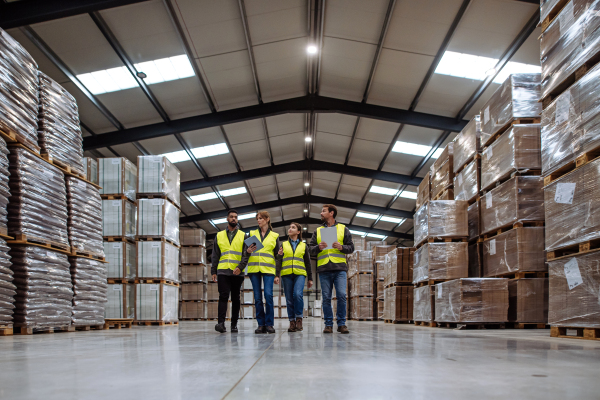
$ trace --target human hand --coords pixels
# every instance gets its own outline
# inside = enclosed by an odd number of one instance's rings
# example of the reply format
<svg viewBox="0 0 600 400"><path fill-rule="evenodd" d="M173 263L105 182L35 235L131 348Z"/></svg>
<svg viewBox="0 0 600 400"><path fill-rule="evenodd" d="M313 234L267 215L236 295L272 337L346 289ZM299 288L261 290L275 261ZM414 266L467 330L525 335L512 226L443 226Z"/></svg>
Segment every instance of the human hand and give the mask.
<svg viewBox="0 0 600 400"><path fill-rule="evenodd" d="M312 279L311 281L310 279L307 284L308 289L310 289L312 287L313 283Z"/></svg>
<svg viewBox="0 0 600 400"><path fill-rule="evenodd" d="M338 242L334 242L332 246L333 248L341 251L342 249L342 244L341 246Z"/></svg>
<svg viewBox="0 0 600 400"><path fill-rule="evenodd" d="M280 277L275 277L274 282L275 284L279 284L280 280Z"/></svg>
<svg viewBox="0 0 600 400"><path fill-rule="evenodd" d="M284 254L283 252L283 248L281 246L278 253L279 256L280 254L280 256Z"/></svg>
<svg viewBox="0 0 600 400"><path fill-rule="evenodd" d="M214 274L212 276L212 281L215 283L217 283L217 276L218 275Z"/></svg>
<svg viewBox="0 0 600 400"><path fill-rule="evenodd" d="M248 253L251 253L256 250L256 245L254 244L251 245L253 246L248 247L247 250Z"/></svg>
<svg viewBox="0 0 600 400"><path fill-rule="evenodd" d="M234 275L238 275L242 272L241 271L239 267L236 267L236 268L233 272Z"/></svg>
<svg viewBox="0 0 600 400"><path fill-rule="evenodd" d="M326 248L327 246L328 245L324 242L320 242L319 245L319 249L322 250Z"/></svg>

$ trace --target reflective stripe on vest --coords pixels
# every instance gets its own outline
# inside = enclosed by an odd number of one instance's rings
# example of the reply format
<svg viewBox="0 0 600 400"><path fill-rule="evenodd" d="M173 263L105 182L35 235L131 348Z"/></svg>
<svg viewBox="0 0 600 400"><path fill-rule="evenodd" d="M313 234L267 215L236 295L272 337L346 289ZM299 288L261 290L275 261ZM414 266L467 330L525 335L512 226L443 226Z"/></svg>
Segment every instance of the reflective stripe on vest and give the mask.
<svg viewBox="0 0 600 400"><path fill-rule="evenodd" d="M250 233L251 236L255 236L260 240L264 247L259 251L253 252L249 258L247 273L258 273L258 272L276 275L276 265L274 251L277 244L278 234L272 231L261 241L260 231L257 229Z"/></svg>
<svg viewBox="0 0 600 400"><path fill-rule="evenodd" d="M226 269L235 270L241 261L244 242L245 233L240 230L239 229L231 243L229 241L226 229L217 234L217 243L221 252L217 269Z"/></svg>
<svg viewBox="0 0 600 400"><path fill-rule="evenodd" d="M302 242L299 242L294 252L291 242L287 241L282 243L283 251L284 252L283 256L281 274L282 276L291 274L307 276L305 263L304 262L304 255L306 251L306 243Z"/></svg>
<svg viewBox="0 0 600 400"><path fill-rule="evenodd" d="M335 249L330 249L328 250L323 250L318 253L317 262L317 268L324 265L328 264L330 262L338 264L346 264L346 255L339 250ZM343 245L343 241L345 230L345 225L337 223L336 227L337 233L337 242L341 245ZM317 230L317 243L321 243L321 229L324 227L318 227Z"/></svg>

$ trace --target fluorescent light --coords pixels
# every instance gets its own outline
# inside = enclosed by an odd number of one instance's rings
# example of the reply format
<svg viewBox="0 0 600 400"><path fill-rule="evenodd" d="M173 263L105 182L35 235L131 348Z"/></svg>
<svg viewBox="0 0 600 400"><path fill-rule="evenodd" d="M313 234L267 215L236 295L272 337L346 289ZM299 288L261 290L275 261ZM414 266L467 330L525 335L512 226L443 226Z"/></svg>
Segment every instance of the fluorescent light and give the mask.
<svg viewBox="0 0 600 400"><path fill-rule="evenodd" d="M223 218L219 219L215 219L211 221L216 225L220 224L225 223L227 222L227 218Z"/></svg>
<svg viewBox="0 0 600 400"><path fill-rule="evenodd" d="M226 197L245 193L247 192L246 187L242 185L242 187L219 191L219 193L222 197ZM207 193L198 195L190 196L191 200L197 202L209 200L219 198L215 192L209 192ZM237 217L240 219L240 216Z"/></svg>
<svg viewBox="0 0 600 400"><path fill-rule="evenodd" d="M387 188L374 185L374 186L371 187L370 192L381 194L390 195L396 195L398 192L398 190L396 189Z"/></svg>
<svg viewBox="0 0 600 400"><path fill-rule="evenodd" d="M307 227L303 227L303 230L307 230Z"/></svg>
<svg viewBox="0 0 600 400"><path fill-rule="evenodd" d="M305 142L311 142L312 140L310 136L308 136L305 138Z"/></svg>
<svg viewBox="0 0 600 400"><path fill-rule="evenodd" d="M304 213L308 212L308 209L304 209L303 211Z"/></svg>
<svg viewBox="0 0 600 400"><path fill-rule="evenodd" d="M238 215L238 220L243 220L252 218L256 217L257 213L255 212L251 213L250 213Z"/></svg>
<svg viewBox="0 0 600 400"><path fill-rule="evenodd" d="M404 190L406 191L402 191L399 196L405 198L412 199L416 199L417 197L417 193L415 192L408 191Z"/></svg>
<svg viewBox="0 0 600 400"><path fill-rule="evenodd" d="M364 218L376 220L379 216L378 214L374 214L359 212L357 212L356 216L359 217Z"/></svg>
<svg viewBox="0 0 600 400"><path fill-rule="evenodd" d="M224 143L219 143L219 144L204 146L191 149L191 153L197 158L204 158L228 153L229 151L227 145ZM162 156L166 156L172 163L176 163L190 160L190 158L185 150L181 150L173 152L161 154Z"/></svg>
<svg viewBox="0 0 600 400"><path fill-rule="evenodd" d="M226 197L240 194L247 193L247 190L245 186L243 186L241 187L219 191L219 194L224 197Z"/></svg>
<svg viewBox="0 0 600 400"><path fill-rule="evenodd" d="M365 236L370 237L376 238L384 240L388 237L384 235L375 234L373 233L369 233Z"/></svg>
<svg viewBox="0 0 600 400"><path fill-rule="evenodd" d="M366 233L367 232L358 231L354 230L350 230L350 233L354 235L358 235L362 237L365 237Z"/></svg>
<svg viewBox="0 0 600 400"><path fill-rule="evenodd" d="M430 146L422 145L413 143L398 141L394 145L392 151L394 152L424 157L428 154L432 147ZM444 148L438 148L431 157L433 159L437 159L441 154Z"/></svg>
<svg viewBox="0 0 600 400"><path fill-rule="evenodd" d="M309 182L305 182L304 185L306 187L308 187L310 185Z"/></svg>
<svg viewBox="0 0 600 400"><path fill-rule="evenodd" d="M318 50L316 46L314 45L309 45L307 48L307 53L310 54L316 54Z"/></svg>
<svg viewBox="0 0 600 400"><path fill-rule="evenodd" d="M407 219L403 218L395 218L386 216L382 216L380 220L381 221L394 223L399 224L405 221Z"/></svg>
<svg viewBox="0 0 600 400"><path fill-rule="evenodd" d="M216 193L212 192L207 193L198 195L190 196L190 199L194 202L206 201L207 200L215 199L218 197Z"/></svg>
<svg viewBox="0 0 600 400"><path fill-rule="evenodd" d="M182 151L177 151L169 153L165 153L161 155L164 156L172 163L176 163L190 160L189 156L185 150L180 150Z"/></svg>

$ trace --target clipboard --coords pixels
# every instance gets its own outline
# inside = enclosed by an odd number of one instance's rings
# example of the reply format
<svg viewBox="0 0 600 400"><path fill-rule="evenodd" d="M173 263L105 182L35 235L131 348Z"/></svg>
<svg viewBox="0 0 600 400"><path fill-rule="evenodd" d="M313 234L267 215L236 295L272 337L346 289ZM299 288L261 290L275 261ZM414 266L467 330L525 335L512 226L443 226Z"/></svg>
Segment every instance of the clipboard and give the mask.
<svg viewBox="0 0 600 400"><path fill-rule="evenodd" d="M338 241L337 240L337 227L334 226L326 228L322 228L320 232L321 236L321 241L327 243L327 247L323 250L325 250L333 249L333 243Z"/></svg>
<svg viewBox="0 0 600 400"><path fill-rule="evenodd" d="M264 246L258 237L257 237L253 235L243 241L249 247L251 247L254 243L256 246L256 250L254 251L258 251L265 247Z"/></svg>

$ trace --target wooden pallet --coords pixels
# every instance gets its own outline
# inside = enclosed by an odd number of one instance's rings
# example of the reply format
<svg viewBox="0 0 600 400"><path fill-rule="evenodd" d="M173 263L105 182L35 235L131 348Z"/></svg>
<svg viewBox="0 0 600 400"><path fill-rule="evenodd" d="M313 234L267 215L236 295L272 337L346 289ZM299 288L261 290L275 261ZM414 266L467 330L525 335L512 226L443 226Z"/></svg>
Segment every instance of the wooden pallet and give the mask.
<svg viewBox="0 0 600 400"><path fill-rule="evenodd" d="M383 320L385 323L396 324L411 324L414 322L410 320L395 320L385 319Z"/></svg>
<svg viewBox="0 0 600 400"><path fill-rule="evenodd" d="M570 0L560 0L560 1L556 3L545 19L540 23L542 32L544 32L554 20L557 17L560 12L569 1Z"/></svg>
<svg viewBox="0 0 600 400"><path fill-rule="evenodd" d="M483 234L483 239L486 240L497 236L508 231L525 227L545 227L545 221L519 221L512 224L513 225L508 225L498 228L493 231Z"/></svg>
<svg viewBox="0 0 600 400"><path fill-rule="evenodd" d="M436 284L446 282L454 279L431 279L424 281L415 283L414 286L418 288L420 287L427 286L432 286Z"/></svg>
<svg viewBox="0 0 600 400"><path fill-rule="evenodd" d="M494 189L508 181L513 178L519 176L541 176L541 170L529 169L531 170L522 171L514 170L506 174L499 178L487 187L480 192L484 195L488 192Z"/></svg>
<svg viewBox="0 0 600 400"><path fill-rule="evenodd" d="M515 329L549 329L550 326L545 323L530 323L512 322L508 322L510 323L506 323L506 328Z"/></svg>
<svg viewBox="0 0 600 400"><path fill-rule="evenodd" d="M143 320L141 321L135 321L135 324L142 326L176 326L179 324L178 321L168 321L148 320Z"/></svg>
<svg viewBox="0 0 600 400"><path fill-rule="evenodd" d="M445 322L437 322L437 327L442 328L447 328L460 330L475 329L505 329L507 323L475 323L471 322L467 323Z"/></svg>
<svg viewBox="0 0 600 400"><path fill-rule="evenodd" d="M548 271L535 271L531 272L525 271L519 271L517 272L509 272L492 276L487 276L486 278L490 277L499 278L505 278L515 280L519 279L532 278L548 278Z"/></svg>
<svg viewBox="0 0 600 400"><path fill-rule="evenodd" d="M568 163L563 166L550 174L544 178L544 187L550 184L554 181L561 178L566 175L586 165L600 157L600 146L579 155L575 160Z"/></svg>
<svg viewBox="0 0 600 400"><path fill-rule="evenodd" d="M126 284L131 283L131 284L135 283L135 278L107 278L107 283L110 284Z"/></svg>
<svg viewBox="0 0 600 400"><path fill-rule="evenodd" d="M26 234L18 233L13 240L8 240L7 243L14 245L31 245L48 249L49 250L57 251L71 256L70 246L68 245L52 241L49 241L29 236L29 238Z"/></svg>
<svg viewBox="0 0 600 400"><path fill-rule="evenodd" d="M17 142L17 137L16 133L6 127L2 126L0 126L0 137L1 137L8 143L13 143Z"/></svg>
<svg viewBox="0 0 600 400"><path fill-rule="evenodd" d="M101 330L105 330L104 325L78 325L73 327L76 329L74 330L78 331L82 331Z"/></svg>
<svg viewBox="0 0 600 400"><path fill-rule="evenodd" d="M163 193L136 193L136 199L162 199L168 201L178 209L180 209L179 205L175 204L173 200L169 199L167 195Z"/></svg>
<svg viewBox="0 0 600 400"><path fill-rule="evenodd" d="M414 324L417 326L433 327L437 327L437 323L433 321L414 321Z"/></svg>
<svg viewBox="0 0 600 400"><path fill-rule="evenodd" d="M178 287L181 285L178 282L171 280L160 278L136 278L134 283L139 284L165 284Z"/></svg>
<svg viewBox="0 0 600 400"><path fill-rule="evenodd" d="M593 240L585 241L581 243L575 244L558 249L553 250L546 253L548 261L559 259L565 257L570 257L576 255L581 255L599 250L600 250L600 239L595 239Z"/></svg>
<svg viewBox="0 0 600 400"><path fill-rule="evenodd" d="M180 246L175 242L173 240L162 237L156 236L136 236L136 241L140 241L141 242L146 241L150 241L150 242L154 241L159 242L163 241L169 243L178 248L180 248Z"/></svg>
<svg viewBox="0 0 600 400"><path fill-rule="evenodd" d="M17 147L17 145L24 148L39 157L40 155L40 147L35 143L28 140L21 135L7 127L3 126L0 121L0 134L6 141L8 146L13 146Z"/></svg>
<svg viewBox="0 0 600 400"><path fill-rule="evenodd" d="M528 117L526 118L515 118L511 121L506 124L495 133L491 135L483 146L488 147L497 140L500 136L514 125L525 124L539 124L541 121L541 117Z"/></svg>
<svg viewBox="0 0 600 400"><path fill-rule="evenodd" d="M132 325L134 320L132 319L122 318L124 319L105 319L105 323L103 329L106 330L111 329L132 328Z"/></svg>
<svg viewBox="0 0 600 400"><path fill-rule="evenodd" d="M39 328L23 327L14 327L14 335L29 335L43 333L47 333L70 332L75 332L75 327L71 325L68 326L56 327Z"/></svg>
<svg viewBox="0 0 600 400"><path fill-rule="evenodd" d="M446 188L435 196L432 200L435 200L433 201L440 199L444 197L448 196L446 200L454 200L454 192L453 188Z"/></svg>
<svg viewBox="0 0 600 400"><path fill-rule="evenodd" d="M207 300L180 300L180 302L187 303L207 303ZM244 304L242 303L241 303L242 305ZM254 305L254 303L251 304ZM248 305L247 303L246 305Z"/></svg>
<svg viewBox="0 0 600 400"><path fill-rule="evenodd" d="M366 272L358 272L354 274L356 275L372 275L374 274L373 271L369 272L368 271Z"/></svg>
<svg viewBox="0 0 600 400"><path fill-rule="evenodd" d="M1 325L0 326L0 336L12 336L13 334L13 325L11 324L3 324Z"/></svg>
<svg viewBox="0 0 600 400"><path fill-rule="evenodd" d="M442 238L436 237L430 237L415 246L416 248L420 248L422 246L427 243L434 243L447 242L445 243L454 242L468 242L468 238L464 237L446 237Z"/></svg>
<svg viewBox="0 0 600 400"><path fill-rule="evenodd" d="M413 282L411 281L400 281L398 282L391 283L389 284L384 286L384 288L389 288L399 286L409 286L413 285Z"/></svg>
<svg viewBox="0 0 600 400"><path fill-rule="evenodd" d="M74 171L70 165L59 160L53 158L49 154L41 152L41 158L42 158L49 163L58 168L66 175L76 178L92 186L97 189L102 189L102 187L95 183L87 179L87 176L83 173L76 171Z"/></svg>
<svg viewBox="0 0 600 400"><path fill-rule="evenodd" d="M124 242L135 243L135 239L133 238L126 237L120 236L104 236L103 239L103 241L110 242Z"/></svg>
<svg viewBox="0 0 600 400"><path fill-rule="evenodd" d="M100 256L89 252L84 252L76 250L74 247L71 247L71 251L70 256L75 257L86 258L91 260L98 261L104 263L108 263L105 258L104 256Z"/></svg>
<svg viewBox="0 0 600 400"><path fill-rule="evenodd" d="M197 318L181 318L178 320L183 321L204 321L207 319Z"/></svg>
<svg viewBox="0 0 600 400"><path fill-rule="evenodd" d="M377 319L372 318L358 319L354 318L350 318L349 320L356 321L372 321Z"/></svg>
<svg viewBox="0 0 600 400"><path fill-rule="evenodd" d="M455 177L467 166L475 160L477 159L481 159L481 152L477 152L479 153L476 153L467 160L454 174Z"/></svg>
<svg viewBox="0 0 600 400"><path fill-rule="evenodd" d="M101 198L104 200L126 200L132 203L136 203L134 202L136 201L129 198L124 194L100 194Z"/></svg>
<svg viewBox="0 0 600 400"><path fill-rule="evenodd" d="M550 337L565 338L577 339L592 340L600 340L600 328L591 328L569 327L564 327L552 326ZM575 330L575 335L568 335L567 330Z"/></svg>

